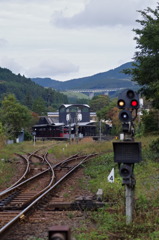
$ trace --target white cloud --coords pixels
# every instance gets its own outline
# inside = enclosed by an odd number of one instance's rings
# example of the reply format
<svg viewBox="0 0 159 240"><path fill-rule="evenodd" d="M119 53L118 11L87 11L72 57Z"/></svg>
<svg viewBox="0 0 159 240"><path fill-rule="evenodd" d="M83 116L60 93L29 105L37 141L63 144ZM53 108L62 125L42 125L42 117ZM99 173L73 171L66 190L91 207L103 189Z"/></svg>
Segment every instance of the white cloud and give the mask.
<svg viewBox="0 0 159 240"><path fill-rule="evenodd" d="M0 48L5 47L8 45L8 41L6 39L0 38Z"/></svg>
<svg viewBox="0 0 159 240"><path fill-rule="evenodd" d="M66 27L70 28L79 27L93 27L104 26L125 25L134 25L135 23L136 17L138 16L137 11L138 10L143 10L143 7L145 7L149 6L149 1L147 0L121 0L123 1L115 0L90 0L87 5L86 5L84 10L70 17L64 16L64 12L63 11L55 12L52 18L51 22L57 26L58 27ZM151 4L157 2L153 0L151 0Z"/></svg>
<svg viewBox="0 0 159 240"><path fill-rule="evenodd" d="M23 71L23 67L13 58L6 57L2 57L0 60L0 66L4 68L8 68L10 70L14 73L19 74L17 73L22 73Z"/></svg>
<svg viewBox="0 0 159 240"><path fill-rule="evenodd" d="M46 76L62 80L87 76L114 68L127 61L131 61L135 49L134 32L132 32L135 22L137 14L136 10L142 10L153 5L156 7L156 0L99 0L0 0L0 66L8 68L14 72L24 74L30 77L46 77Z"/></svg>
<svg viewBox="0 0 159 240"><path fill-rule="evenodd" d="M37 66L27 69L26 74L27 75L30 77L38 77L36 76L45 77L52 77L58 75L68 74L78 72L79 69L78 66L75 65L65 60L61 59L56 59L52 60L47 60L40 62Z"/></svg>

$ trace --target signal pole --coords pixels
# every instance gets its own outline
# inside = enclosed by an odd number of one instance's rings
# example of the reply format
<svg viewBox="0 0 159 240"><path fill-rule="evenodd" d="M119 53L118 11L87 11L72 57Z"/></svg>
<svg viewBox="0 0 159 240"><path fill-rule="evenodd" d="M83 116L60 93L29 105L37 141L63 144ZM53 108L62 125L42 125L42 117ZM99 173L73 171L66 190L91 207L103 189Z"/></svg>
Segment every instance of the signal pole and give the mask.
<svg viewBox="0 0 159 240"><path fill-rule="evenodd" d="M133 210L134 200L133 202L134 196L134 190L126 185L125 189L126 205L126 224L130 224L132 222Z"/></svg>
<svg viewBox="0 0 159 240"><path fill-rule="evenodd" d="M132 90L128 89L122 92L119 96L118 103L118 108L123 110L119 113L119 118L122 123L122 129L124 136L124 138L122 142L115 142L113 143L114 153L114 161L118 163L119 171L120 175L122 178L122 183L125 187L125 204L126 220L126 224L130 224L132 222L133 216L134 196L135 184L136 184L134 175L133 170L134 172L134 164L141 161L141 143L137 142L134 141L134 126L133 121L136 119L137 115L137 111L139 107L139 97L137 93Z"/></svg>

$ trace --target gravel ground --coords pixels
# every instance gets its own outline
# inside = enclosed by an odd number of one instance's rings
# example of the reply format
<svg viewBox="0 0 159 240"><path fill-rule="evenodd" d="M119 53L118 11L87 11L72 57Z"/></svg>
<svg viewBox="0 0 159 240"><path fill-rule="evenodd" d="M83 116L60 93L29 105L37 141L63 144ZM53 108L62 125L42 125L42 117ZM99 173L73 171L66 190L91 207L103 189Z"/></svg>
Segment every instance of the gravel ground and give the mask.
<svg viewBox="0 0 159 240"><path fill-rule="evenodd" d="M48 232L51 227L55 225L67 225L71 228L72 234L84 225L86 225L86 221L88 212L76 211L52 211L44 210L49 208L53 202L70 202L74 201L77 197L82 196L92 196L92 193L88 189L88 178L84 175L83 168L80 168L67 179L67 182L63 183L59 188L58 186L58 191L56 190L51 199L46 203L40 207L40 209L34 211L32 215L24 219L8 233L4 240L38 240L44 239L44 240L48 239ZM87 223L87 227L90 229L94 227L92 223Z"/></svg>

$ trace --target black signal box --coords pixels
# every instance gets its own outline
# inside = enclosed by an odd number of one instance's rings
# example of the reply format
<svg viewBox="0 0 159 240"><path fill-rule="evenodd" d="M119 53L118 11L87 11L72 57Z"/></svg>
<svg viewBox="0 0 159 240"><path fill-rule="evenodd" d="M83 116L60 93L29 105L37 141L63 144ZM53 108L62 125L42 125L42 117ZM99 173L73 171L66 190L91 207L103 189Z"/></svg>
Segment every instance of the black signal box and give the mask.
<svg viewBox="0 0 159 240"><path fill-rule="evenodd" d="M141 142L124 141L122 142L113 142L114 156L114 162L121 163L127 163L131 164L140 162L141 160L142 162L141 149Z"/></svg>
<svg viewBox="0 0 159 240"><path fill-rule="evenodd" d="M138 109L140 107L139 104L139 95L134 91L130 89L126 89L120 93L118 99L117 105L119 109Z"/></svg>

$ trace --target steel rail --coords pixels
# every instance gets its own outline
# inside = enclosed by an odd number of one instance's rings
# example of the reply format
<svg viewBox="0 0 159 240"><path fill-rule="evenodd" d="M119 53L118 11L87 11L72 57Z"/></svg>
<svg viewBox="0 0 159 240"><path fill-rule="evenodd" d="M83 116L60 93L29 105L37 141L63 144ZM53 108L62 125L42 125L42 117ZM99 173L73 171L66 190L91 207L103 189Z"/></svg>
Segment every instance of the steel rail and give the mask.
<svg viewBox="0 0 159 240"><path fill-rule="evenodd" d="M24 174L14 183L9 187L3 191L1 193L0 191L0 196L2 196L6 193L11 189L17 185L25 178L26 178L26 176L28 173L30 169L30 161L29 161L31 156L36 155L37 152L41 150L37 150L32 153L30 153L28 158L20 154L16 153L14 154L20 157L24 160L26 161L26 168Z"/></svg>
<svg viewBox="0 0 159 240"><path fill-rule="evenodd" d="M8 193L14 190L19 187L20 187L25 184L32 180L33 180L41 175L42 175L49 171L51 169L49 168L29 178L18 184L18 181L11 186L13 187L10 187L1 192L0 191L0 196L3 196ZM53 167L49 162L49 164L51 167L52 168L58 167L59 166L70 160L74 160L75 157L78 157L78 154L76 154L58 163L53 165ZM23 157L23 155L20 156ZM21 181L23 179L22 177Z"/></svg>
<svg viewBox="0 0 159 240"><path fill-rule="evenodd" d="M26 168L24 173L16 182L6 189L4 191L0 192L0 196L2 196L14 187L25 178L30 169L30 164L29 159L19 154L15 154L21 157L22 159L26 161Z"/></svg>
<svg viewBox="0 0 159 240"><path fill-rule="evenodd" d="M36 155L36 153L38 150L33 153L28 155L30 156L27 158L24 156L20 154L16 153L17 156L19 156L26 161L27 165L26 169L24 173L16 182L6 189L4 191L0 192L0 197L1 197L7 193L15 189L17 189L15 188L21 186L27 182L27 180L29 181L29 179L31 180L34 179L34 176L28 179L22 182L21 181L26 178L26 176L30 170L30 158L33 156L37 156L35 157L41 158L42 162L43 161L45 160L40 156ZM39 174L35 175L35 178L39 176L40 174L44 174L46 170L45 171ZM49 170L48 168L47 171Z"/></svg>
<svg viewBox="0 0 159 240"><path fill-rule="evenodd" d="M37 178L42 175L51 170L52 172L54 168L63 166L66 163L70 161L76 160L75 159L75 157L78 161L78 158L82 158L87 156L78 156L78 154L76 154L72 156L64 160L63 160L60 162L53 165L52 166L50 162L49 164L51 167L31 177L16 185L11 188L7 189L0 193L0 195L1 197L8 193L13 191L22 186L35 179L36 178ZM53 180L50 181L53 182ZM51 186L51 183L50 184Z"/></svg>
<svg viewBox="0 0 159 240"><path fill-rule="evenodd" d="M44 192L52 185L55 178L54 167L55 169L55 167L51 165L51 164L48 160L47 158L48 154L47 152L44 157L45 160L49 166L49 170L51 170L51 175L52 173L51 179L48 185L49 186L47 186L42 190L38 193L36 197Z"/></svg>
<svg viewBox="0 0 159 240"><path fill-rule="evenodd" d="M93 157L97 155L95 154L91 154L87 156L75 166L61 178L53 185L48 189L44 192L30 204L15 217L6 224L0 229L0 235L6 231L4 230L6 230L13 224L17 221L24 216L25 216L24 214L26 213L36 204L44 197L49 193L59 184L73 172L80 166L89 158L92 156Z"/></svg>
<svg viewBox="0 0 159 240"><path fill-rule="evenodd" d="M26 159L24 156L24 158L29 161L32 156L34 156L40 159L44 162L45 160L46 164L50 167L49 168L31 177L27 179L22 182L18 181L13 185L11 186L13 187L8 188L2 192L0 194L1 197L10 192L11 192L27 183L44 174L50 170L51 168L52 175L49 185L37 194L37 196L35 195L34 199L36 197L43 192L50 187L53 182L55 175L54 177L54 172L52 167L51 165L45 156L44 157L37 155L34 153L29 155L29 158ZM22 155L19 156L23 157ZM21 181L23 179L22 177ZM20 182L19 184L17 183Z"/></svg>

